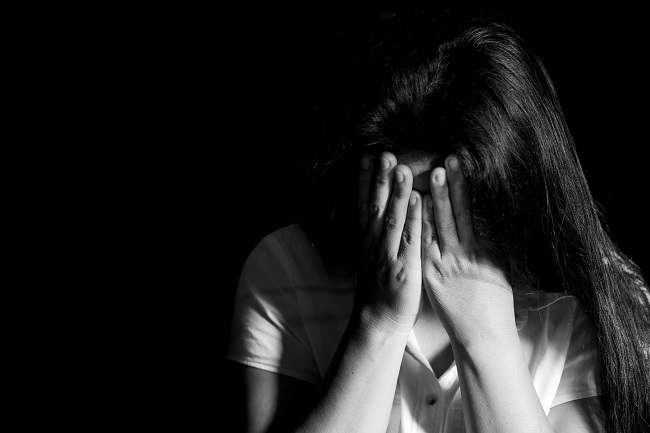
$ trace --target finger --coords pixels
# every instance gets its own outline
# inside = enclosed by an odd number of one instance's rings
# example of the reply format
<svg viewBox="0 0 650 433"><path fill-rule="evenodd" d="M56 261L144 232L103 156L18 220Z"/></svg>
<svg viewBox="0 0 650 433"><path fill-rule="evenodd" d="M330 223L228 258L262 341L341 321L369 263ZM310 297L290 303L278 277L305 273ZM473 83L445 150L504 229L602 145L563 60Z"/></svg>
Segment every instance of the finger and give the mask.
<svg viewBox="0 0 650 433"><path fill-rule="evenodd" d="M427 194L423 197L422 216L422 240L421 244L422 252L422 257L431 257L436 260L440 260L440 253L433 209L433 202L431 194ZM424 265L429 261L425 261Z"/></svg>
<svg viewBox="0 0 650 433"><path fill-rule="evenodd" d="M446 250L452 249L458 246L459 242L448 186L446 170L441 167L437 167L432 171L430 179L430 185L432 193L433 203L433 210L440 251L443 256Z"/></svg>
<svg viewBox="0 0 650 433"><path fill-rule="evenodd" d="M470 214L469 198L463 173L458 158L454 155L450 155L445 162L447 169L447 180L449 187L453 212L455 220L458 238L461 244L466 245L471 245L474 240L473 229Z"/></svg>
<svg viewBox="0 0 650 433"><path fill-rule="evenodd" d="M399 256L414 260L421 261L421 245L422 223L422 199L417 191L411 191L409 198L407 212L399 250Z"/></svg>
<svg viewBox="0 0 650 433"><path fill-rule="evenodd" d="M396 166L393 172L393 186L391 195L384 222L384 229L387 251L391 256L396 258L399 252L409 204L409 199L412 187L413 180L412 173L408 166L401 164Z"/></svg>
<svg viewBox="0 0 650 433"><path fill-rule="evenodd" d="M373 180L371 190L369 208L369 230L373 240L377 240L380 236L383 230L385 214L390 198L393 180L393 169L396 164L396 159L394 155L389 152L383 152L379 159Z"/></svg>
<svg viewBox="0 0 650 433"><path fill-rule="evenodd" d="M364 154L360 159L359 175L358 180L358 198L357 202L358 212L358 220L361 233L364 233L368 226L369 212L369 199L371 190L374 165L374 158L368 154Z"/></svg>

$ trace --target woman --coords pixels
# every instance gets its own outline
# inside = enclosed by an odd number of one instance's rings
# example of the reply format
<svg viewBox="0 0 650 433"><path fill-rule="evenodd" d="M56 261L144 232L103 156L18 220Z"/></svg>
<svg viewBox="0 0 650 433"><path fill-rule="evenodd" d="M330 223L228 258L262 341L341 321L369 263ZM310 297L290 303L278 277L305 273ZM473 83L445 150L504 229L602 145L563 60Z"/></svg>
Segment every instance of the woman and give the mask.
<svg viewBox="0 0 650 433"><path fill-rule="evenodd" d="M586 431L637 432L649 426L649 295L642 273L614 244L601 223L551 81L540 61L510 27L490 18L443 14L398 14L386 20L356 48L345 72L332 77L319 103L324 137L306 166L313 183L312 201L300 222L267 235L250 253L240 277L228 355L241 386L245 431L446 432L569 432Z"/></svg>

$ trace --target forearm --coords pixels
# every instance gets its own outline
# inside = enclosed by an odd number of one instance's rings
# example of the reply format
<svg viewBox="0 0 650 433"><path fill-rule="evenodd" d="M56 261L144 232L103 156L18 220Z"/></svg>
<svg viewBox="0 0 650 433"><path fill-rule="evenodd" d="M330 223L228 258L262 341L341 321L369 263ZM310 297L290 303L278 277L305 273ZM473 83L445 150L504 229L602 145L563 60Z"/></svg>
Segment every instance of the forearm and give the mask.
<svg viewBox="0 0 650 433"><path fill-rule="evenodd" d="M409 333L400 333L386 332L378 328L372 323L354 320L348 327L319 393L315 406L297 432L325 432L329 433L386 432L400 367L407 339Z"/></svg>
<svg viewBox="0 0 650 433"><path fill-rule="evenodd" d="M501 433L552 432L552 429L534 388L516 331L513 326L513 330L490 341L485 340L475 344L463 345L452 343L458 370L467 432L475 433Z"/></svg>

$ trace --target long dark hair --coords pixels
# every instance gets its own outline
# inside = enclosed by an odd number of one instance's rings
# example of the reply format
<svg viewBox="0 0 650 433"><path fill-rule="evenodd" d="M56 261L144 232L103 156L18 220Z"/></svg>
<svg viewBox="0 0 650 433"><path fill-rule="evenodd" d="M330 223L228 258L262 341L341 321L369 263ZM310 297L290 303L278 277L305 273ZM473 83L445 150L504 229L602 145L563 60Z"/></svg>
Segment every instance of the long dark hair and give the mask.
<svg viewBox="0 0 650 433"><path fill-rule="evenodd" d="M329 263L352 268L356 225L355 188L358 159L362 152L378 153L386 149L398 153L404 150L444 155L454 152L460 157L471 193L474 226L492 254L507 265L513 283L575 295L597 331L608 432L638 432L649 425L650 365L650 296L640 269L613 242L593 200L551 80L539 59L510 26L491 18L447 13L434 15L423 13L398 14L381 22L368 39L346 42L351 57L340 56L347 68L333 62L328 74L327 86L318 103L320 141L304 164L313 185L313 202L306 209L303 222L314 242L322 248Z"/></svg>

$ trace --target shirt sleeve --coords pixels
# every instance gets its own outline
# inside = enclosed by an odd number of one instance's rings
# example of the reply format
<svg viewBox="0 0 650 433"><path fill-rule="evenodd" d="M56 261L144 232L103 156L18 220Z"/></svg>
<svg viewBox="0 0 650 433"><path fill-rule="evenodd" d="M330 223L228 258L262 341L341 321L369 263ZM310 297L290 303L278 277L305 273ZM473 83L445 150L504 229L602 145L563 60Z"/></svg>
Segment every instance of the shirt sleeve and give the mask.
<svg viewBox="0 0 650 433"><path fill-rule="evenodd" d="M571 338L560 381L555 397L551 405L553 407L569 401L602 395L599 364L600 360L597 337L593 325L581 308L577 308Z"/></svg>
<svg viewBox="0 0 650 433"><path fill-rule="evenodd" d="M272 234L265 237L251 252L245 262L240 275L231 325L229 345L225 358L250 366L300 379L318 385L320 381L317 365L302 319L296 290L292 277L293 262L279 236Z"/></svg>

